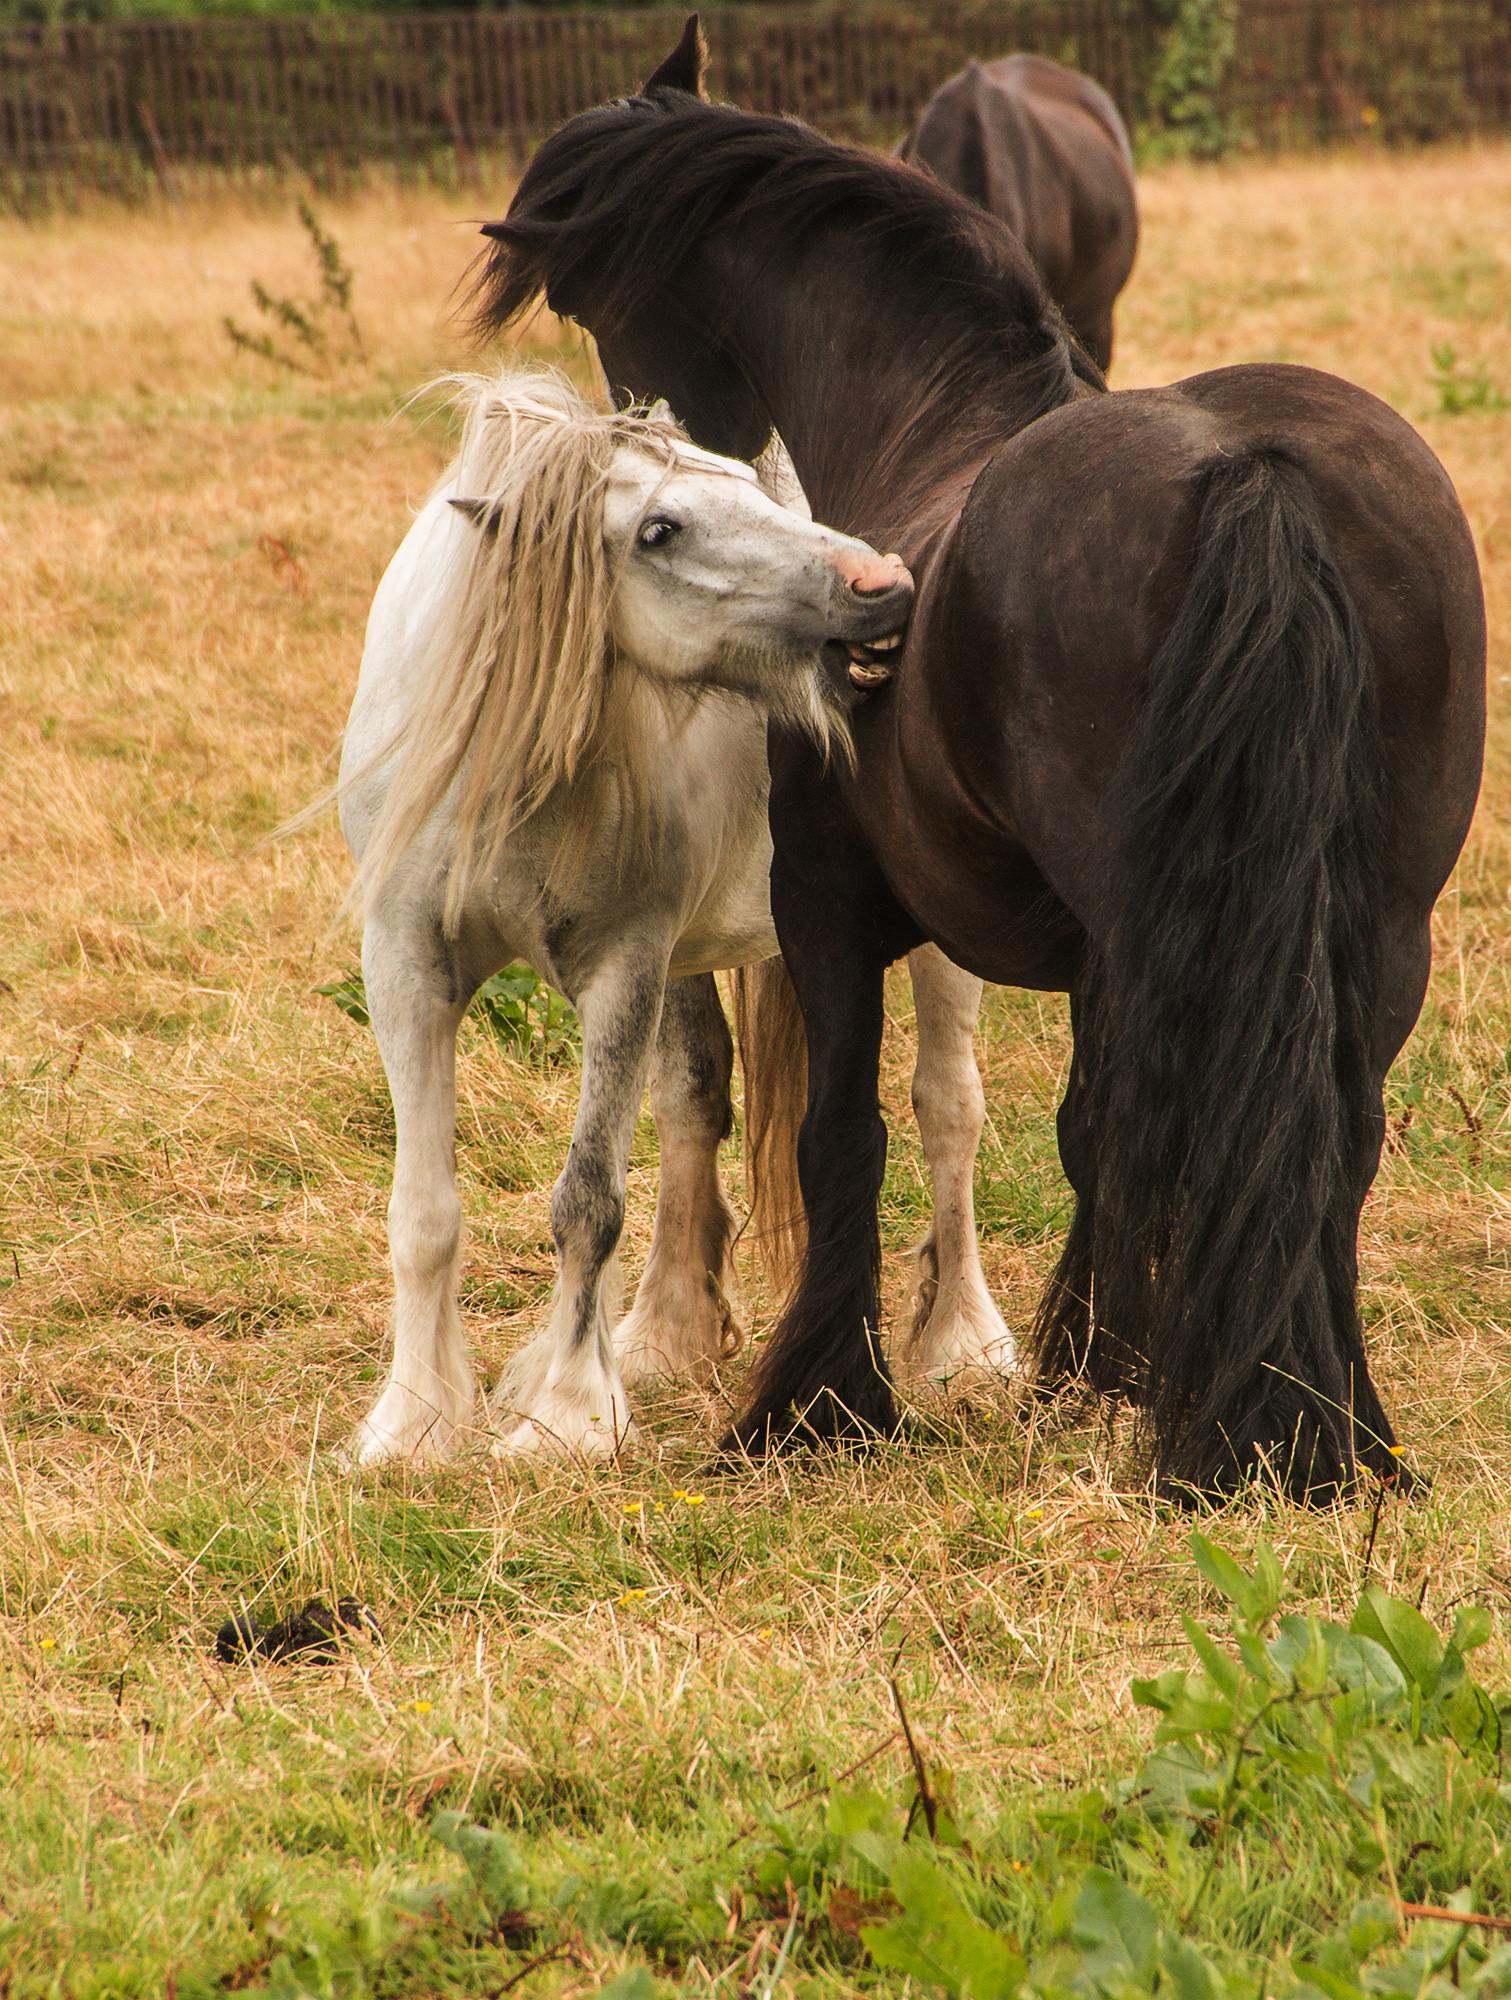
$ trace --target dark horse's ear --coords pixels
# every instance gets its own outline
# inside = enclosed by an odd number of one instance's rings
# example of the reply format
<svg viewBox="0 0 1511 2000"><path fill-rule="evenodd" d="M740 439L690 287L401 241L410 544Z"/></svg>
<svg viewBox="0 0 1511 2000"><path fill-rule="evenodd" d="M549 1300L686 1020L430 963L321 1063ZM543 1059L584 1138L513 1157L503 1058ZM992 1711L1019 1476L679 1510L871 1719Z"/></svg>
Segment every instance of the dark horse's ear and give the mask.
<svg viewBox="0 0 1511 2000"><path fill-rule="evenodd" d="M708 59L707 45L702 32L698 13L688 16L679 44L647 80L642 89L642 96L660 88L673 89L691 96L706 98L703 81Z"/></svg>

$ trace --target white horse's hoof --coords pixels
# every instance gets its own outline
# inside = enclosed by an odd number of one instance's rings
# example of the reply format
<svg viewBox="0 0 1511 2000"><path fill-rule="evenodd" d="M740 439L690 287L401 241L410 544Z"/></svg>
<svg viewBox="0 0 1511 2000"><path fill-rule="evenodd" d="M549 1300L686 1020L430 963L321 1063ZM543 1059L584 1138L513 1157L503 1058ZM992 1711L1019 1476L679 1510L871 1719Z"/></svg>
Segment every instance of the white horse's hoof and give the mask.
<svg viewBox="0 0 1511 2000"><path fill-rule="evenodd" d="M910 1371L915 1380L943 1388L983 1385L1011 1377L1017 1369L1017 1348L1010 1335L989 1344L961 1344L931 1356L926 1363L915 1363Z"/></svg>
<svg viewBox="0 0 1511 2000"><path fill-rule="evenodd" d="M952 1307L947 1297L940 1297L920 1334L910 1343L903 1370L913 1382L945 1389L985 1386L1013 1375L1019 1362L1016 1342L988 1297Z"/></svg>
<svg viewBox="0 0 1511 2000"><path fill-rule="evenodd" d="M531 1456L562 1459L607 1460L635 1448L639 1438L634 1423L626 1423L616 1432L611 1424L560 1415L554 1424L543 1415L524 1419L498 1438L492 1446L492 1456L500 1459Z"/></svg>
<svg viewBox="0 0 1511 2000"><path fill-rule="evenodd" d="M406 1437L375 1430L364 1423L356 1433L348 1450L340 1455L344 1468L351 1470L368 1470L394 1463L433 1465L443 1462L450 1454L450 1443L438 1441L433 1430L417 1437Z"/></svg>
<svg viewBox="0 0 1511 2000"><path fill-rule="evenodd" d="M470 1410L460 1405L448 1413L402 1385L390 1384L358 1429L345 1456L350 1467L368 1469L396 1461L434 1465L450 1457Z"/></svg>

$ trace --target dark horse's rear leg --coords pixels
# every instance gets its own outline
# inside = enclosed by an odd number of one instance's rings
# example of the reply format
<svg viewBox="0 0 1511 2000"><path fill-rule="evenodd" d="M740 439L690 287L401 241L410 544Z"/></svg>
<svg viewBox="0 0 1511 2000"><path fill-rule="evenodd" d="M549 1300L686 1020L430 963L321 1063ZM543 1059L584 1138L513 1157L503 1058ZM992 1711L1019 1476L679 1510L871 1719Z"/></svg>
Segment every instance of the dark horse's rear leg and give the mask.
<svg viewBox="0 0 1511 2000"><path fill-rule="evenodd" d="M877 1098L886 964L921 941L892 899L869 856L852 841L825 799L811 814L818 835L794 861L781 852L779 795L774 785L772 903L776 926L807 1026L808 1105L798 1142L798 1170L807 1221L807 1252L796 1289L760 1353L745 1410L724 1441L724 1448L759 1453L782 1441L860 1441L897 1430L897 1411L879 1339L880 1257L877 1205L886 1161L887 1133Z"/></svg>
<svg viewBox="0 0 1511 2000"><path fill-rule="evenodd" d="M1400 1464L1395 1434L1370 1375L1357 1304L1358 1232L1362 1209L1379 1167L1385 1133L1383 1081L1420 1011L1431 969L1430 928L1408 923L1390 927L1380 957L1375 1046L1363 1060L1361 1077L1341 1079L1344 1099L1358 1107L1340 1138L1347 1165L1334 1202L1322 1224L1318 1258L1319 1296L1310 1314L1301 1299L1293 1319L1295 1348L1268 1359L1245 1404L1233 1411L1232 1451L1214 1483L1222 1487L1258 1473L1276 1477L1298 1498L1317 1497L1316 1466L1327 1464L1333 1435L1341 1428L1351 1438L1355 1467L1406 1493L1412 1489L1413 1476Z"/></svg>
<svg viewBox="0 0 1511 2000"><path fill-rule="evenodd" d="M1216 1492L1234 1491L1255 1477L1272 1479L1298 1501L1317 1500L1350 1487L1357 1472L1370 1474L1401 1492L1409 1492L1414 1482L1397 1457L1395 1434L1370 1375L1357 1306L1357 1237L1361 1210L1378 1166L1384 1123L1382 1104L1350 1180L1321 1226L1313 1297L1299 1296L1292 1315L1290 1340L1267 1358L1245 1394L1230 1403L1206 1485ZM1351 1441L1352 1467L1345 1455Z"/></svg>
<svg viewBox="0 0 1511 2000"><path fill-rule="evenodd" d="M1094 1081L1098 1057L1088 1010L1071 991L1073 1054L1065 1095L1057 1115L1057 1137L1062 1166L1075 1196L1075 1210L1059 1262L1047 1285L1036 1314L1032 1338L1036 1382L1043 1388L1052 1389L1078 1384L1104 1395L1129 1395L1138 1376L1137 1358L1120 1350L1110 1330L1102 1326L1092 1338L1092 1311L1095 1297L1094 1252L1096 1222L1096 1141L1093 1123L1095 1099Z"/></svg>
<svg viewBox="0 0 1511 2000"><path fill-rule="evenodd" d="M1078 1380L1091 1386L1090 1349L1095 1203L1095 1147L1090 1121L1089 1067L1092 1059L1085 1028L1072 995L1073 1054L1065 1095L1057 1115L1057 1135L1062 1167L1076 1199L1071 1225L1058 1263L1038 1307L1032 1337L1036 1379L1045 1388L1056 1388Z"/></svg>

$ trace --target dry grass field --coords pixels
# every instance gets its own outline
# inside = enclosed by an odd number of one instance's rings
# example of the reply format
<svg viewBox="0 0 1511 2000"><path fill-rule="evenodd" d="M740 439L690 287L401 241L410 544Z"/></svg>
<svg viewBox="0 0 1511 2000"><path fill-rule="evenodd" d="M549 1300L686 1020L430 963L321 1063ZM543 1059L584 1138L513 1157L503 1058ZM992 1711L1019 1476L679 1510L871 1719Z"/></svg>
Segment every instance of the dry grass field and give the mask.
<svg viewBox="0 0 1511 2000"><path fill-rule="evenodd" d="M444 429L404 399L466 352L445 311L476 242L457 202L377 196L325 215L353 268L366 355L302 377L233 350L222 317L254 325L249 280L279 296L310 291L308 247L292 213L225 208L0 224L0 1760L0 1995L590 1993L618 1974L625 1995L870 1990L879 1978L829 1894L845 1835L828 1787L872 1787L900 1832L913 1781L888 1682L895 1675L928 1765L949 1779L1024 1947L1054 1933L1056 1898L1115 1818L1043 1812L1133 1771L1149 1732L1129 1682L1185 1654L1177 1613L1217 1602L1191 1570L1188 1523L1151 1505L1129 1436L1098 1411L949 1413L922 1442L854 1464L792 1462L732 1481L704 1471L721 1396L650 1397L648 1448L612 1472L501 1468L480 1451L441 1476L344 1477L336 1457L383 1369L390 1110L372 1038L314 991L355 963L357 939L337 921L346 860L333 822L275 844L267 836L329 781L372 588L447 452ZM1265 1536L1288 1564L1297 1603L1345 1615L1371 1575L1445 1625L1471 1601L1494 1614L1487 1680L1511 1687L1511 1386L1506 1373L1511 1224L1511 736L1511 148L1154 172L1140 263L1120 314L1115 386L1158 382L1239 358L1309 361L1368 385L1417 425L1454 476L1476 533L1491 611L1491 741L1480 817L1438 915L1435 983L1390 1087L1391 1148L1364 1218L1364 1299L1379 1376L1425 1496L1304 1516L1256 1494L1208 1527L1243 1559ZM550 1286L549 1196L576 1102L572 1070L531 1068L469 1026L460 1060L460 1172L470 1231L463 1305L486 1380L538 1319ZM999 992L982 1021L990 1116L978 1182L988 1276L1021 1326L1067 1219L1051 1124L1068 1045L1061 1002ZM1331 1862L1298 1834L1240 1845L1182 1911L1239 1990L1334 1925L1381 1862ZM241 1604L265 1619L319 1591L365 1598L387 1636L336 1666L220 1667L213 1632ZM927 1198L907 1105L910 1001L896 980L884 1083L893 1136L883 1224L897 1315ZM426 1898L461 1875L433 1823L449 1807L509 1834L520 1881L483 1907ZM1445 1837L1400 1860L1399 1893L1436 1905L1474 1874ZM655 1135L643 1122L632 1167L627 1270L644 1258L655 1190ZM576 340L539 324L530 350L588 369ZM1170 1856L1146 1869L1150 1897L1178 1896ZM743 1311L757 1333L770 1305L752 1272ZM1511 1860L1474 1879L1493 1910Z"/></svg>

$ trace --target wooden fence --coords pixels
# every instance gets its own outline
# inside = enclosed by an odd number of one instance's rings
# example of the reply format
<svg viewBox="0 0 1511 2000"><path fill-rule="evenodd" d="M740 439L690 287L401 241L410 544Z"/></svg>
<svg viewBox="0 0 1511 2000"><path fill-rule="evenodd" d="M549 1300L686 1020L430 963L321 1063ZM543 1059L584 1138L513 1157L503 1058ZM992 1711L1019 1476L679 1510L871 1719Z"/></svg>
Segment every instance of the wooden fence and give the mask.
<svg viewBox="0 0 1511 2000"><path fill-rule="evenodd" d="M633 90L676 39L680 9L646 11L325 16L308 20L232 19L157 24L55 25L0 28L0 204L26 213L96 192L130 200L236 185L255 188L296 176L336 193L373 177L481 185L515 169L538 139L580 109ZM934 88L969 58L1031 49L1096 75L1136 129L1143 121L1165 34L1152 0L967 0L924 6L881 4L816 10L754 6L705 11L713 96L756 110L794 113L837 137L888 143L907 128ZM1511 130L1511 0L1239 0L1238 38L1223 105L1239 144L1266 146L1412 141Z"/></svg>

